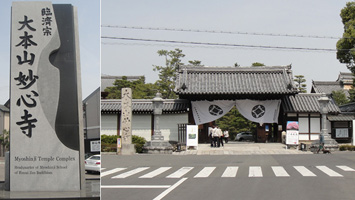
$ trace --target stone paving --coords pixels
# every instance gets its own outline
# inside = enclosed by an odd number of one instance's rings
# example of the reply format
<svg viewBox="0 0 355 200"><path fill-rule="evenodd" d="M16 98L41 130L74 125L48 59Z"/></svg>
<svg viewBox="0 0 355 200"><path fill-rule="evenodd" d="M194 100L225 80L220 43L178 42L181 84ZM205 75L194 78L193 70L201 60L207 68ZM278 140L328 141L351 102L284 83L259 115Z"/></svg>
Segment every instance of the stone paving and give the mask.
<svg viewBox="0 0 355 200"><path fill-rule="evenodd" d="M199 144L197 151L196 149L178 152L173 152L173 155L272 155L295 154L314 154L310 151L302 151L295 149L297 148L286 149L286 145L279 143L257 143L235 142L229 142L223 146L225 147L213 148L208 144Z"/></svg>

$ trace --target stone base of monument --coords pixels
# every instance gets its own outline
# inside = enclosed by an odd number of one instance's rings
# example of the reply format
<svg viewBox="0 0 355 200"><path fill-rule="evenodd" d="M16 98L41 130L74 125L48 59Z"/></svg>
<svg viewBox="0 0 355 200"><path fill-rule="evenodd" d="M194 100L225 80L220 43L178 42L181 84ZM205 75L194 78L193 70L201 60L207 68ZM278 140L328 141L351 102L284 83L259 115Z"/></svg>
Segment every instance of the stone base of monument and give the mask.
<svg viewBox="0 0 355 200"><path fill-rule="evenodd" d="M134 145L135 144L122 144L122 146L120 152L121 155L132 155L136 153L136 151Z"/></svg>
<svg viewBox="0 0 355 200"><path fill-rule="evenodd" d="M330 134L325 134L324 137L324 149L331 151L337 151L339 148L339 146L337 142L333 139L332 139ZM310 145L310 149L312 152L316 152L318 150L319 146L319 139L318 141L312 142L311 147Z"/></svg>
<svg viewBox="0 0 355 200"><path fill-rule="evenodd" d="M172 154L174 148L173 147L168 141L160 140L153 140L149 142L148 142L144 145L143 150L144 153L153 154Z"/></svg>

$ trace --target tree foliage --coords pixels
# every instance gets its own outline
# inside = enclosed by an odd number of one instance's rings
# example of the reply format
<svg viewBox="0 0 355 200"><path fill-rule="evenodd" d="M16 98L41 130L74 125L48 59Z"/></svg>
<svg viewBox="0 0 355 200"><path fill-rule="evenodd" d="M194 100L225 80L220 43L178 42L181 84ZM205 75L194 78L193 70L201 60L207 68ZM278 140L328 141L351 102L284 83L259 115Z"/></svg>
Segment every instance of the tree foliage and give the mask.
<svg viewBox="0 0 355 200"><path fill-rule="evenodd" d="M294 81L300 93L307 93L306 87L307 85L305 84L306 80L303 75L295 75Z"/></svg>
<svg viewBox="0 0 355 200"><path fill-rule="evenodd" d="M173 91L173 90L175 86L176 77L176 73L175 73L183 63L182 64L181 58L185 57L181 50L177 48L177 49L169 51L165 50L160 50L157 52L159 56L164 56L165 58L165 66L159 66L153 65L153 69L154 71L158 71L159 79L155 84L156 84L161 93L163 98L168 99L173 99L177 98L177 96Z"/></svg>
<svg viewBox="0 0 355 200"><path fill-rule="evenodd" d="M220 118L216 120L216 125L220 127L223 130L228 130L231 138L233 140L237 133L245 131L249 131L253 132L256 128L256 124L244 118L234 106L229 113Z"/></svg>
<svg viewBox="0 0 355 200"><path fill-rule="evenodd" d="M107 97L107 98L112 99L121 99L121 89L124 88L131 88L132 90L132 98L135 99L149 99L154 98L157 89L155 85L150 83L146 84L145 82L145 78L141 77L137 80L133 81L129 81L126 76L122 76L122 80L117 80L114 82L114 86L105 88L105 92L109 93Z"/></svg>
<svg viewBox="0 0 355 200"><path fill-rule="evenodd" d="M344 26L344 32L342 38L338 40L337 45L336 43L337 49L337 59L338 59L340 63L344 63L352 73L355 73L355 63L354 65L355 57L355 2L348 2L344 8L341 11L340 15L342 19L342 22Z"/></svg>
<svg viewBox="0 0 355 200"><path fill-rule="evenodd" d="M0 142L5 149L9 149L10 144L9 137L9 130L8 132L5 128L3 131L3 133L4 134L0 135Z"/></svg>
<svg viewBox="0 0 355 200"><path fill-rule="evenodd" d="M187 61L194 66L200 66L201 65L201 61L197 60L193 60L195 61Z"/></svg>
<svg viewBox="0 0 355 200"><path fill-rule="evenodd" d="M256 67L265 66L265 64L257 62L253 62L255 63L252 63L252 67Z"/></svg>
<svg viewBox="0 0 355 200"><path fill-rule="evenodd" d="M344 91L342 90L338 90L336 91L332 91L332 97L336 104L339 106L349 103L349 99L346 96Z"/></svg>

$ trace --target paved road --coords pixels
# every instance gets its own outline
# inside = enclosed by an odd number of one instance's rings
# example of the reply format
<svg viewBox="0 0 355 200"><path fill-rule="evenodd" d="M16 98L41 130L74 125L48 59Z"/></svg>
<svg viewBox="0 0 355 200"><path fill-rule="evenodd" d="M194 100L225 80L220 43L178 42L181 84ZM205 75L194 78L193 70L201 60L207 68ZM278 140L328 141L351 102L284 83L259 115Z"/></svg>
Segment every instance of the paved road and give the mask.
<svg viewBox="0 0 355 200"><path fill-rule="evenodd" d="M304 155L249 155L237 156L233 155L205 156L187 155L183 156L165 155L144 155L124 156L106 155L102 156L103 169L101 175L101 200L118 199L167 199L171 200L192 199L202 199L206 200L213 199L286 199L290 200L295 199L349 199L353 200L355 194L353 187L355 180L355 158L354 153L346 152L327 155L320 154Z"/></svg>

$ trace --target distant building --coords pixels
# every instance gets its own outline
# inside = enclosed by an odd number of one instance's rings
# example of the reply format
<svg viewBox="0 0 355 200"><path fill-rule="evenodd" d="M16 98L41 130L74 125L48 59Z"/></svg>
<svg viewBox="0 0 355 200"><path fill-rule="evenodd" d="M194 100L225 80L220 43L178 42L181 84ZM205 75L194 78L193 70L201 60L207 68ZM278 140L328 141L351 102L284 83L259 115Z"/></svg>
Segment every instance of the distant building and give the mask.
<svg viewBox="0 0 355 200"><path fill-rule="evenodd" d="M100 153L100 88L98 88L86 98L83 101L83 113L84 117L83 122L84 131L85 145L85 153Z"/></svg>
<svg viewBox="0 0 355 200"><path fill-rule="evenodd" d="M335 81L312 81L312 84L311 93L319 93L332 94L333 91L337 91L341 90L344 91L345 95L348 97L349 97L349 93L348 91L352 88L354 76L353 77L352 73L340 72L340 73L337 80Z"/></svg>

